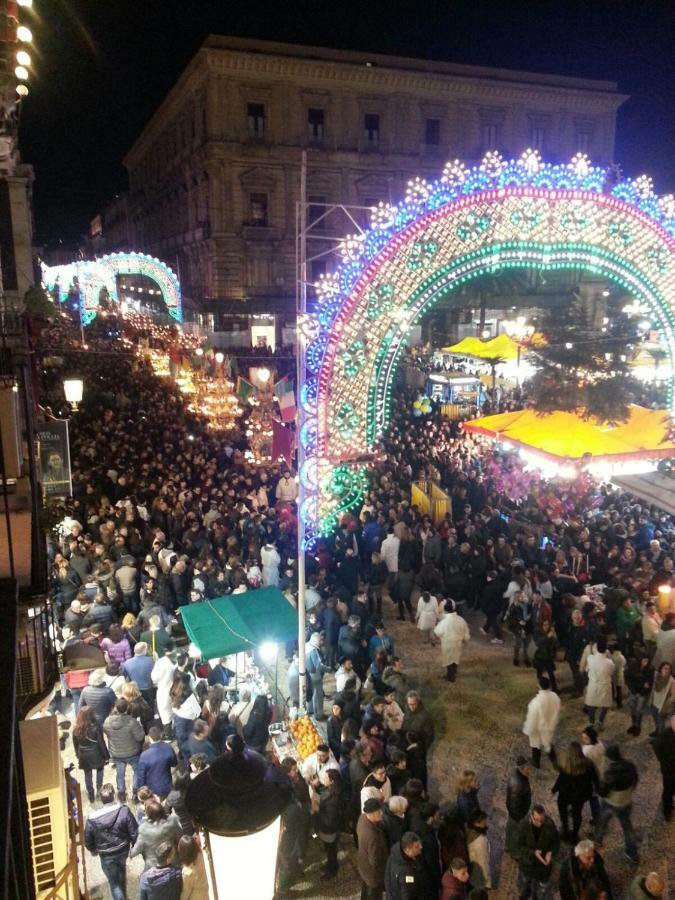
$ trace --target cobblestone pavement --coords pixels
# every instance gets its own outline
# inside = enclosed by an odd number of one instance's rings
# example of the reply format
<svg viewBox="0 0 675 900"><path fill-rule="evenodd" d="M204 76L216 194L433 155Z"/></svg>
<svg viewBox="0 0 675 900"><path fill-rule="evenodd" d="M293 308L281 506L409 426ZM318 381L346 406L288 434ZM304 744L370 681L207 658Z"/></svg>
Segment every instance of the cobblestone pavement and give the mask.
<svg viewBox="0 0 675 900"><path fill-rule="evenodd" d="M479 773L481 806L489 813L495 887L490 896L496 900L517 900L516 866L502 851L506 819L505 794L507 775L517 754L528 752L527 739L520 733L527 704L537 689L533 670L513 667L508 635L504 647L492 646L478 629L483 617L469 614L472 638L465 653L455 685L443 681L439 650L422 644L420 632L413 625L396 621L395 608L385 600L385 618L410 676L437 722L437 738L430 757L430 790L435 800L454 800L458 777L466 767ZM626 711L613 710L608 714L602 738L604 742L618 741L640 770L640 783L636 792L633 821L641 840L639 872L660 871L670 883L675 863L675 824L665 824L659 806L661 784L660 773L646 736L652 727L645 728L640 739L629 738L625 732L630 723ZM295 898L343 898L351 900L360 896L352 838L343 834L341 841L339 874L333 882L323 883L318 879L323 858L318 840L308 851L305 876L283 894L284 900ZM612 882L615 900L628 897L628 887L637 869L624 858L619 826L611 824L602 853ZM564 695L557 745L561 748L576 737L585 723L581 700L568 700L571 681L566 664L558 663L558 679ZM547 757L533 777L534 800L544 804L557 824L558 819L554 796L550 793L555 776ZM110 896L97 859L88 855L88 875L91 900ZM136 899L142 864L138 859L129 862L129 899ZM114 770L106 769L106 780L113 780ZM589 826L587 806L582 835ZM327 694L333 685L327 680Z"/></svg>

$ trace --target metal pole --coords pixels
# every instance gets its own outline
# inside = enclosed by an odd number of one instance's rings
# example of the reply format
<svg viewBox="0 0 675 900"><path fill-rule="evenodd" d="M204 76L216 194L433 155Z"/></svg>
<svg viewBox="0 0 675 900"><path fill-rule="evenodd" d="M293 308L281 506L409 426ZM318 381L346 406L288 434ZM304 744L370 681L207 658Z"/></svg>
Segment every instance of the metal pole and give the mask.
<svg viewBox="0 0 675 900"><path fill-rule="evenodd" d="M304 420L304 414L301 401L306 375L305 343L301 328L306 315L307 303L307 265L306 242L307 208L306 183L307 179L307 152L303 149L301 160L300 183L300 199L296 212L296 352L297 404L296 425L298 474L302 473L305 456L300 436ZM299 477L298 490L298 557L297 562L298 584L298 660L299 682L299 710L304 711L306 707L305 616L305 590L306 586L304 507L305 493L301 477Z"/></svg>

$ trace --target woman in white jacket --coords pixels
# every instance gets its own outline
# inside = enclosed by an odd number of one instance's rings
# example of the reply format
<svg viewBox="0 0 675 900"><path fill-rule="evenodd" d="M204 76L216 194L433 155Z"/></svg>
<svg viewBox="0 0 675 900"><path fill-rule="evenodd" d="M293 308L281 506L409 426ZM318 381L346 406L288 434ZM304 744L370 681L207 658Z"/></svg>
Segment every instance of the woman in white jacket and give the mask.
<svg viewBox="0 0 675 900"><path fill-rule="evenodd" d="M433 633L441 639L441 645L443 664L446 668L446 677L448 681L455 682L458 666L461 660L463 644L470 640L470 633L466 621L456 613L454 600L448 599L445 603L445 609L446 613L436 626Z"/></svg>
<svg viewBox="0 0 675 900"><path fill-rule="evenodd" d="M615 663L609 658L606 639L600 636L595 647L595 652L591 652L587 660L587 666L588 682L585 694L585 705L590 724L595 726L596 712L599 709L598 724L598 729L601 729L608 710L612 705L613 699L612 687L616 669Z"/></svg>
<svg viewBox="0 0 675 900"><path fill-rule="evenodd" d="M437 599L427 591L423 591L419 598L416 611L416 620L418 629L422 631L425 643L430 643L434 647L433 632L438 622L438 614L439 612Z"/></svg>

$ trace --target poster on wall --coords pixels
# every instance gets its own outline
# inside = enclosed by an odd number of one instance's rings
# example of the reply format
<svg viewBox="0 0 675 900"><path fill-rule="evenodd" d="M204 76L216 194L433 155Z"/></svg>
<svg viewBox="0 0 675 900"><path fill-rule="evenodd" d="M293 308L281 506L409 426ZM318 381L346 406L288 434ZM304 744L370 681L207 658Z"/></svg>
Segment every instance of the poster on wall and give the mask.
<svg viewBox="0 0 675 900"><path fill-rule="evenodd" d="M67 420L53 420L39 426L37 430L38 458L38 465L43 492L45 497L64 497L72 495L68 424Z"/></svg>

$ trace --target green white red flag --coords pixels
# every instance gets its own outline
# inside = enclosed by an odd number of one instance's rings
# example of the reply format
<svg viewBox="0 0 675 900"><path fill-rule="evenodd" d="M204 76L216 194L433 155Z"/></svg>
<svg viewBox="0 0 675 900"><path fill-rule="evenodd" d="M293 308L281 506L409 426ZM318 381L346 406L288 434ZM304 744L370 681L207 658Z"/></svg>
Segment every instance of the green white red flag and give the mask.
<svg viewBox="0 0 675 900"><path fill-rule="evenodd" d="M295 420L296 414L296 405L293 382L286 376L274 385L273 392L279 404L281 417L283 422L290 422Z"/></svg>

